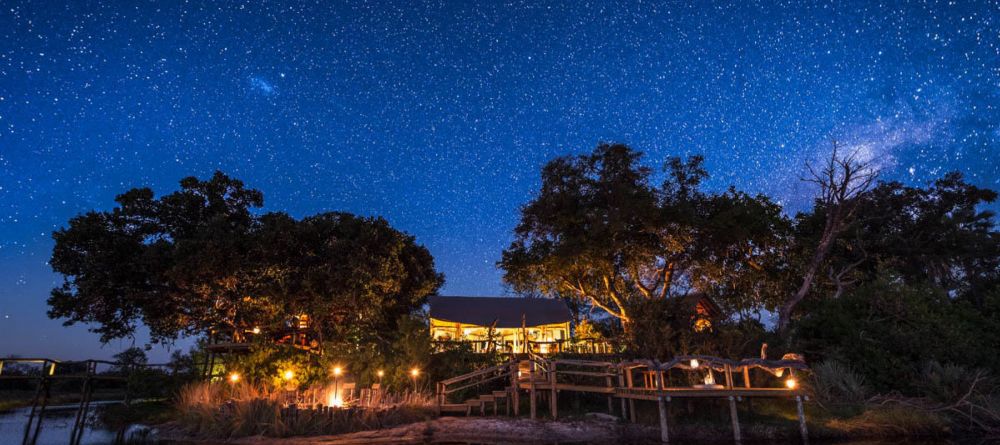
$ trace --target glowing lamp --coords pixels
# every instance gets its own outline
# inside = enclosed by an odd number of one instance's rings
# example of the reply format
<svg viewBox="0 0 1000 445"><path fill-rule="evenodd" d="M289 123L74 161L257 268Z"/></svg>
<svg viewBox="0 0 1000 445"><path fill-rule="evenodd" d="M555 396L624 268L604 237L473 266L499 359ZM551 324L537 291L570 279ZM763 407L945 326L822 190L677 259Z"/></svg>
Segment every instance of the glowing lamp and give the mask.
<svg viewBox="0 0 1000 445"><path fill-rule="evenodd" d="M789 389L795 389L797 386L797 382L794 378L790 378L785 381L785 386Z"/></svg>
<svg viewBox="0 0 1000 445"><path fill-rule="evenodd" d="M255 334L260 334L261 330L259 327L255 327L252 329L252 333Z"/></svg>
<svg viewBox="0 0 1000 445"><path fill-rule="evenodd" d="M692 359L690 362L690 367L693 368L698 368L700 365L699 361L696 359Z"/></svg>
<svg viewBox="0 0 1000 445"><path fill-rule="evenodd" d="M384 377L384 371L382 370L378 370L376 374L380 378Z"/></svg>
<svg viewBox="0 0 1000 445"><path fill-rule="evenodd" d="M344 402L342 398L338 395L334 393L331 393L328 398L328 405L336 408L340 408L344 406Z"/></svg>
<svg viewBox="0 0 1000 445"><path fill-rule="evenodd" d="M286 380L292 380L294 377L294 372L291 370L285 370L283 374L283 378Z"/></svg>
<svg viewBox="0 0 1000 445"><path fill-rule="evenodd" d="M233 372L228 376L228 380L232 383L237 383L240 379L240 375L237 373Z"/></svg>
<svg viewBox="0 0 1000 445"><path fill-rule="evenodd" d="M415 378L420 374L420 370L418 368L414 368L410 370L410 375Z"/></svg>
<svg viewBox="0 0 1000 445"><path fill-rule="evenodd" d="M339 377L342 373L343 371L341 367L337 366L335 367L334 367L332 371L334 376L338 376Z"/></svg>

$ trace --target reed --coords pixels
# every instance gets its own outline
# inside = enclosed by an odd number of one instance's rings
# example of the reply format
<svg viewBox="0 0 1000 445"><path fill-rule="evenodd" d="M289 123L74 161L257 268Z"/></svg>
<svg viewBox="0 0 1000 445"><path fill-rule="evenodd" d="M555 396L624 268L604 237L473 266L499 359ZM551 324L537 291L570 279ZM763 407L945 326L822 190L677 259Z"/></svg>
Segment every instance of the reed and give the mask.
<svg viewBox="0 0 1000 445"><path fill-rule="evenodd" d="M253 385L224 385L200 382L188 385L181 390L176 399L179 424L192 436L208 439L226 439L251 436L282 437L312 435L336 434L384 428L430 419L434 414L433 396L411 392L384 395L379 405L370 407L352 407L340 409L302 409L284 405L282 393L269 390L265 387Z"/></svg>

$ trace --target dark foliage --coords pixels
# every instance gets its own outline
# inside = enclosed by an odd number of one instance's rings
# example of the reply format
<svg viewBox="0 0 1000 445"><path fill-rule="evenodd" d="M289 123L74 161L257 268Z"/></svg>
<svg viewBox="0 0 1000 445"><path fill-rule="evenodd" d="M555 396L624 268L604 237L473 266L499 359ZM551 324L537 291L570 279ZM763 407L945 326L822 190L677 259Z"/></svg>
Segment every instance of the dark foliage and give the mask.
<svg viewBox="0 0 1000 445"><path fill-rule="evenodd" d="M56 232L51 266L65 278L62 286L53 290L49 301L51 318L66 318L66 324L87 323L106 341L132 335L139 323L148 326L154 342L169 341L183 335L204 334L211 330L235 332L256 326L278 330L286 323L289 314L310 313L315 338L357 338L394 331L398 319L419 307L441 284L444 278L435 271L430 253L410 236L393 229L384 219L359 217L345 213L324 213L299 220L280 213L255 214L253 210L264 204L261 192L244 187L242 182L217 172L211 179L184 178L179 191L157 198L149 188L133 189L115 198L119 206L108 212L95 211L70 219L69 226Z"/></svg>
<svg viewBox="0 0 1000 445"><path fill-rule="evenodd" d="M707 193L700 188L707 175L701 157L667 159L663 169L664 180L658 187L652 183L653 169L640 164L642 154L622 144L601 144L589 155L556 158L542 170L542 186L538 196L522 208L521 221L515 231L516 239L504 253L499 265L505 270L504 280L519 292L571 299L596 308L620 321L627 329L646 302L671 299L695 292L710 294L733 312L747 317L764 308L772 308L780 297L772 286L781 269L780 248L790 228L779 207L764 196L753 196L731 189L723 193Z"/></svg>

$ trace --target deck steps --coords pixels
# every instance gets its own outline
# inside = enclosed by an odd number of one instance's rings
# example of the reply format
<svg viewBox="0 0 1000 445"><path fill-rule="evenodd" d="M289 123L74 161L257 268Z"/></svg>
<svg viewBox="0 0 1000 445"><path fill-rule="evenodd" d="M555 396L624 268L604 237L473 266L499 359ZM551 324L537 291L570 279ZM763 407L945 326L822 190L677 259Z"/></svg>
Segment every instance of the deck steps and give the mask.
<svg viewBox="0 0 1000 445"><path fill-rule="evenodd" d="M443 413L457 413L461 414L463 413L467 413L468 409L467 405L463 403L464 404L440 404L440 411Z"/></svg>
<svg viewBox="0 0 1000 445"><path fill-rule="evenodd" d="M483 394L476 397L468 399L463 403L442 405L442 412L464 413L468 416L476 412L481 415L487 415L487 406L492 406L493 415L499 415L500 402L505 402L505 412L509 412L509 406L506 402L509 396L509 392L505 390L501 391L493 391L488 394Z"/></svg>

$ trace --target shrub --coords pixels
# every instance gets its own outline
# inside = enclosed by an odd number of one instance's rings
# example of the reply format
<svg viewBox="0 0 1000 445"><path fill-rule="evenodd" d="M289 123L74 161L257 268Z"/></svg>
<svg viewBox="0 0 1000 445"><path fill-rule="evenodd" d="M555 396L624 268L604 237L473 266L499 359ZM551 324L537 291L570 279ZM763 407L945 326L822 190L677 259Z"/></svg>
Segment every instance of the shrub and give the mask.
<svg viewBox="0 0 1000 445"><path fill-rule="evenodd" d="M921 395L933 402L950 405L972 397L991 392L992 381L984 370L975 370L966 368L962 366L948 364L944 365L933 361L925 364L922 369L921 376L916 385Z"/></svg>
<svg viewBox="0 0 1000 445"><path fill-rule="evenodd" d="M920 393L921 365L931 361L942 363L960 363L995 371L1000 370L1000 357L994 350L983 345L1000 344L1000 319L991 319L972 309L965 302L951 298L947 293L928 284L906 284L889 274L835 299L813 300L811 309L794 326L794 349L813 359L834 360L850 364L854 370L865 377L867 383L881 391L898 391L904 394L915 395Z"/></svg>
<svg viewBox="0 0 1000 445"><path fill-rule="evenodd" d="M860 410L865 404L869 396L869 389L865 382L865 378L850 367L831 360L819 364L812 367L812 388L815 399L827 408L854 410Z"/></svg>

